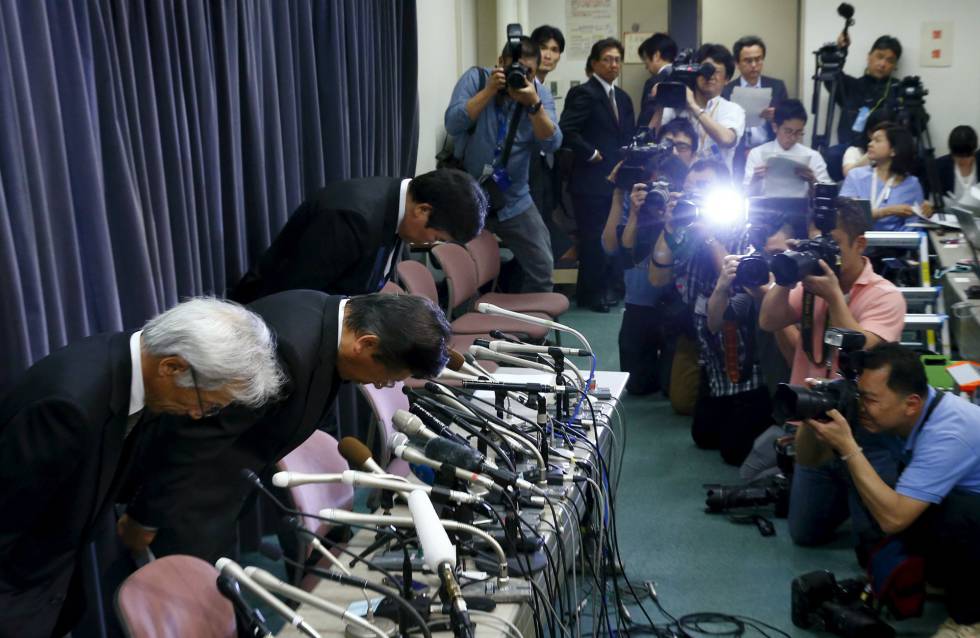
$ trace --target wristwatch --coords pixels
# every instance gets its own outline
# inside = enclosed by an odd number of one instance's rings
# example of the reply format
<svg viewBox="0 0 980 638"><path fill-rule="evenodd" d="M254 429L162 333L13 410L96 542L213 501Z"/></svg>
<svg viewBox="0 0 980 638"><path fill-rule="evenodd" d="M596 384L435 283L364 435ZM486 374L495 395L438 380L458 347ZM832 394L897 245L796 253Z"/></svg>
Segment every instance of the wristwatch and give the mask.
<svg viewBox="0 0 980 638"><path fill-rule="evenodd" d="M527 109L528 115L535 115L540 111L543 106L543 101L539 100L537 103L531 106Z"/></svg>

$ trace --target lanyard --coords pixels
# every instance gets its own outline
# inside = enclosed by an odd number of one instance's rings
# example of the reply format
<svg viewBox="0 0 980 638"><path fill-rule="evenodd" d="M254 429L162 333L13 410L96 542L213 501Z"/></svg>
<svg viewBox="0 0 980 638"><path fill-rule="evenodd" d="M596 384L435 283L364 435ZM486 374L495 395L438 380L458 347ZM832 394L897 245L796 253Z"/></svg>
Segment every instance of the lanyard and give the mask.
<svg viewBox="0 0 980 638"><path fill-rule="evenodd" d="M507 107L503 104L495 105L495 112L497 124L497 132L494 156L495 160L499 158L502 152L504 143L508 128L507 113Z"/></svg>
<svg viewBox="0 0 980 638"><path fill-rule="evenodd" d="M872 211L881 208L883 202L886 202L890 196L890 194L894 181L894 177L889 177L885 184L880 196L877 193L877 183L878 185L877 171L872 167L871 199L872 203Z"/></svg>
<svg viewBox="0 0 980 638"><path fill-rule="evenodd" d="M925 427L934 410L943 398L946 393L942 390L937 390L936 394L928 407L926 412L916 434L916 441L921 434ZM905 457L900 465L900 470L903 471L911 461L911 458L914 453L914 443L913 445L913 449L906 452Z"/></svg>

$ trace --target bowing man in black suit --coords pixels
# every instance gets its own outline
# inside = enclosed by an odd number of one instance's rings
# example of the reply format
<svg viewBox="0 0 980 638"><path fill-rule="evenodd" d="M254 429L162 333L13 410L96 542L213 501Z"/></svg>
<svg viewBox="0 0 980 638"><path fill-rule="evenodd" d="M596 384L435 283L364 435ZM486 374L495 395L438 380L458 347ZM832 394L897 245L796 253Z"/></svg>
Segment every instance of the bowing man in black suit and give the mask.
<svg viewBox="0 0 980 638"><path fill-rule="evenodd" d="M722 97L730 102L734 87L763 88L771 88L771 97L769 105L760 114L764 121L760 126L747 128L737 148L733 161L733 178L737 183L741 183L747 154L751 149L775 138L775 129L773 122L774 111L788 96L785 84L782 80L762 74L766 53L766 46L762 39L757 36L745 36L736 41L733 47L733 54L740 76L727 84L722 91Z"/></svg>
<svg viewBox="0 0 980 638"><path fill-rule="evenodd" d="M84 608L78 558L103 513L108 511L147 429L149 416L164 413L184 416L195 421L234 402L257 407L279 392L283 377L276 358L272 333L258 316L235 304L213 299L196 299L181 304L149 321L141 331L91 336L50 354L31 367L0 401L0 567L0 636L62 636L75 626Z"/></svg>
<svg viewBox="0 0 980 638"><path fill-rule="evenodd" d="M248 306L262 317L276 334L278 354L288 378L284 399L259 411L233 409L197 425L179 418L155 428L154 439L140 463L143 482L127 512L125 542L136 551L152 540L151 548L157 556L176 553L194 555L212 562L234 548L237 520L253 488L240 478L243 468L267 477L278 461L306 440L321 424L342 382L382 385L411 376L428 377L437 375L448 361L447 344L451 331L442 311L425 298L407 295L374 294L346 299L310 290L296 290L265 297Z"/></svg>
<svg viewBox="0 0 980 638"><path fill-rule="evenodd" d="M482 229L486 212L486 198L474 179L465 172L451 169L438 169L411 179L376 177L341 181L330 184L299 206L268 248L228 294L229 299L246 304L270 294L292 289L312 289L334 294L363 294L378 291L391 276L404 242L411 244L428 244L437 241L469 241Z"/></svg>
<svg viewBox="0 0 980 638"><path fill-rule="evenodd" d="M631 141L635 123L632 103L627 93L613 84L619 75L623 57L623 46L617 39L609 38L594 43L589 58L593 73L589 81L569 90L559 125L565 135L563 144L574 152L574 160L568 189L572 196L579 237L579 270L577 286L578 306L608 313L609 307L605 298L609 276L606 257L601 245L601 235L612 199L613 185L607 178L621 158L620 148Z"/></svg>

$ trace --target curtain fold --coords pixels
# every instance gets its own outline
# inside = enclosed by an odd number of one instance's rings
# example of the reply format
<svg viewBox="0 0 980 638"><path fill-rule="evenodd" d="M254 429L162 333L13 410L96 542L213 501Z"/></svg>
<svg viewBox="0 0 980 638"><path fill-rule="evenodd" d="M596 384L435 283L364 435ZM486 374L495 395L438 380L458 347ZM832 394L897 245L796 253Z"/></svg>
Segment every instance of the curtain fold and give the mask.
<svg viewBox="0 0 980 638"><path fill-rule="evenodd" d="M222 294L268 244L302 200L331 180L368 175L408 176L414 167L418 133L416 9L414 1L392 0L187 0L51 0L0 4L0 264L0 392L29 364L71 340L94 333L132 328L189 295Z"/></svg>

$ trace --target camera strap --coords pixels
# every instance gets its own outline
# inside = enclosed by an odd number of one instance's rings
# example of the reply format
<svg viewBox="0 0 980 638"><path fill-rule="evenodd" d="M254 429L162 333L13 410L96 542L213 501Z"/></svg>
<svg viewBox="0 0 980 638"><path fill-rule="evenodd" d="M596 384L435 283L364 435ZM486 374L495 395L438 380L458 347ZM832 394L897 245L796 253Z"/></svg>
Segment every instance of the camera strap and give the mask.
<svg viewBox="0 0 980 638"><path fill-rule="evenodd" d="M520 118L523 113L523 108L521 104L514 102L514 108L508 125L505 110L501 108L497 107L497 119L498 127L494 166L506 169L506 166L510 156L515 139Z"/></svg>
<svg viewBox="0 0 980 638"><path fill-rule="evenodd" d="M945 391L937 389L934 398L930 403L926 411L921 424L916 434L916 438L921 435L922 430L924 430L935 409L938 405L945 395ZM899 474L908 466L912 459L912 455L914 452L914 446L913 450L905 453L899 465Z"/></svg>
<svg viewBox="0 0 980 638"><path fill-rule="evenodd" d="M821 347L821 356L819 362L814 356L813 335L814 323L815 295L808 291L804 290L802 300L801 337L803 349L809 361L815 365L821 366L826 364L826 347Z"/></svg>

